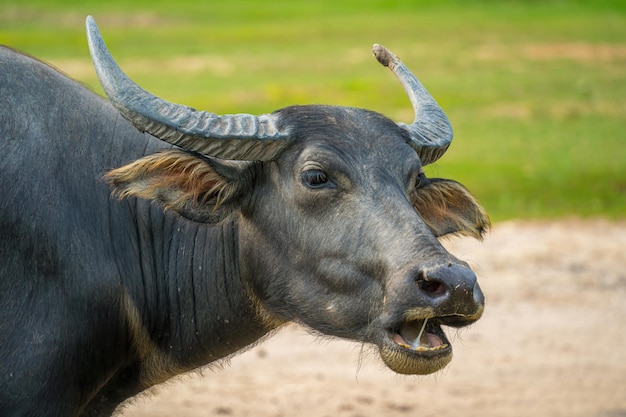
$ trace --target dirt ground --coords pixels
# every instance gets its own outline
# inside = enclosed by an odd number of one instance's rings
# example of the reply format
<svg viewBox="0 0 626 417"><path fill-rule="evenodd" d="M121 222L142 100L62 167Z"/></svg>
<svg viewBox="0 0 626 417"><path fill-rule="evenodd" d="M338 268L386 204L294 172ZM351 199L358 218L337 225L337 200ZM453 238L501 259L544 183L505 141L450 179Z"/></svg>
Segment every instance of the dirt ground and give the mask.
<svg viewBox="0 0 626 417"><path fill-rule="evenodd" d="M155 388L149 394L134 400L121 410L124 417L206 416L315 417L418 416L422 417L471 416L490 417L532 416L541 417L626 417L626 222L565 220L556 222L528 222L516 221L497 224L483 243L464 238L445 242L453 254L471 263L477 273L488 303L483 318L469 329L449 332L454 348L454 359L448 367L435 375L420 377L397 376L385 368L376 353L356 343L338 340L320 340L295 325L289 326L255 348L234 358L229 366L192 374Z"/></svg>

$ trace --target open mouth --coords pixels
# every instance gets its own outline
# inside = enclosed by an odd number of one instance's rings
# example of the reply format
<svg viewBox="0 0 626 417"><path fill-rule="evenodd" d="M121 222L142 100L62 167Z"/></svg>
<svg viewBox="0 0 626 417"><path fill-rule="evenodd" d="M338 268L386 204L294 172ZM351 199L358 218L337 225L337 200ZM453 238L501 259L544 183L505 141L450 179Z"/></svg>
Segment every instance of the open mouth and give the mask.
<svg viewBox="0 0 626 417"><path fill-rule="evenodd" d="M429 374L439 370L449 363L452 357L452 348L445 334L436 318L413 320L403 322L396 327L387 331L387 335L380 348L380 355L387 366L395 372L403 374Z"/></svg>
<svg viewBox="0 0 626 417"><path fill-rule="evenodd" d="M403 348L419 352L438 351L446 349L450 346L443 331L439 325L427 319L404 322L397 331L393 331L391 338L397 345Z"/></svg>

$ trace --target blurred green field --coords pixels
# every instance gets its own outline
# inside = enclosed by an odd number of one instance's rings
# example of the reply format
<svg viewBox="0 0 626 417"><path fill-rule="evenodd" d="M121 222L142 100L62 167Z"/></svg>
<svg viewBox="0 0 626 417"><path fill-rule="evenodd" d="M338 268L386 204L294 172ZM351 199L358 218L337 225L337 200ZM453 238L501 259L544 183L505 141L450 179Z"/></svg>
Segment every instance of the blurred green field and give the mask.
<svg viewBox="0 0 626 417"><path fill-rule="evenodd" d="M100 92L91 64L84 34L84 16L93 14L112 53L128 74L145 88L169 100L220 113L265 113L292 104L327 103L373 109L405 123L412 120L411 106L396 79L371 56L371 45L378 42L392 49L417 74L446 111L455 129L455 140L445 157L427 170L429 175L453 178L467 185L486 207L495 222L511 218L548 218L566 216L626 218L626 1L461 1L321 0L306 2L290 0L168 1L0 0L0 42L44 59Z"/></svg>

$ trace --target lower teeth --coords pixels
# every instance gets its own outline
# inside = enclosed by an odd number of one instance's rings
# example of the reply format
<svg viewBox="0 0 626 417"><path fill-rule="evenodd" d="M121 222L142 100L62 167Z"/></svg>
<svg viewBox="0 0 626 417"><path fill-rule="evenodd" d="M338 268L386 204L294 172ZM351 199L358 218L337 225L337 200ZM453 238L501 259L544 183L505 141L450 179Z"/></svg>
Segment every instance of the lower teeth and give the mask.
<svg viewBox="0 0 626 417"><path fill-rule="evenodd" d="M440 345L432 347L420 346L419 346L416 348L412 348L412 350L419 351L435 351L444 349L448 347L448 345L446 344L442 344Z"/></svg>

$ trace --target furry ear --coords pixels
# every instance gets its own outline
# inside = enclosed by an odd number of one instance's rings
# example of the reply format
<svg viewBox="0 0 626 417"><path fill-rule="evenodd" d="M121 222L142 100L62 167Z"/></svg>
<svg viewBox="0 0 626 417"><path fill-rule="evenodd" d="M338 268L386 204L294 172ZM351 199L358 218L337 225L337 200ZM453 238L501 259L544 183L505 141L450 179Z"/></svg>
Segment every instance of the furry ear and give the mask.
<svg viewBox="0 0 626 417"><path fill-rule="evenodd" d="M484 234L491 225L490 220L486 212L464 186L454 181L442 179L430 179L428 183L417 189L417 195L414 201L415 208L425 222L433 231L437 237L449 234L456 234L467 235L482 240Z"/></svg>
<svg viewBox="0 0 626 417"><path fill-rule="evenodd" d="M251 166L254 162L230 161L223 161L180 150L169 150L153 154L111 171L104 176L113 189L113 194L121 199L133 196L148 200L160 201L166 209L171 209L192 220L203 222L214 222L220 220L224 214L222 206L236 199L251 182Z"/></svg>

